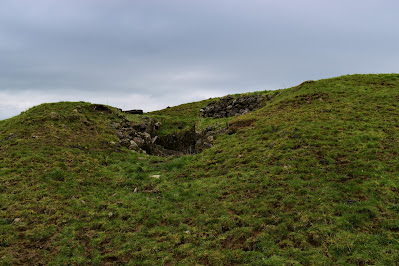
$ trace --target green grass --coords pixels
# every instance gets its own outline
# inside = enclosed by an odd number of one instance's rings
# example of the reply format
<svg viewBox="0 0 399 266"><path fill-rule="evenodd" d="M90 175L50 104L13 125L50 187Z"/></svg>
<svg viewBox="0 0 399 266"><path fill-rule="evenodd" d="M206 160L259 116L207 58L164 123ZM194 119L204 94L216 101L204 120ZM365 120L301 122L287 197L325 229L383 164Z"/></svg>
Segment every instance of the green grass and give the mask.
<svg viewBox="0 0 399 266"><path fill-rule="evenodd" d="M149 265L170 263L181 265L206 264L297 265L301 264L342 265L395 265L399 260L399 129L399 74L381 74L377 75L352 75L317 81L274 92L275 96L265 107L237 118L221 119L200 119L197 112L212 100L182 105L146 115L162 121L161 135L184 130L196 123L199 128L218 123L230 123L230 133L218 136L213 147L199 154L174 158L147 156L116 147L111 143L119 141L111 124L120 121L123 115L113 109L103 112L94 110L89 103L61 103L39 105L16 117L0 122L0 260L2 264L114 264ZM128 116L130 120L140 121L140 116Z"/></svg>

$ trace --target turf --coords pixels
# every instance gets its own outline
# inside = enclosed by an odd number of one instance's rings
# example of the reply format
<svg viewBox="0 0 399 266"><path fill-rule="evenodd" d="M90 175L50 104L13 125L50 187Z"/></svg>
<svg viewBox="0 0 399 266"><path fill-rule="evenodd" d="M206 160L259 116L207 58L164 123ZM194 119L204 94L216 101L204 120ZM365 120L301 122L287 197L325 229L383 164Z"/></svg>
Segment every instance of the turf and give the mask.
<svg viewBox="0 0 399 266"><path fill-rule="evenodd" d="M305 83L289 89L257 93L274 95L263 108L238 117L221 119L199 118L199 109L216 99L182 105L143 115L162 121L161 134L167 134L192 127L202 128L212 124L229 125L228 133L217 136L213 147L198 154L167 158L135 153L114 144L118 141L113 125L125 116L112 108L101 110L88 103L64 102L37 106L15 117L0 122L0 263L5 264L126 264L137 265L172 264L182 265L205 264L296 265L304 264L329 265L393 265L399 262L399 124L397 116L399 109L399 74L345 76ZM129 120L140 121L141 116L128 115Z"/></svg>

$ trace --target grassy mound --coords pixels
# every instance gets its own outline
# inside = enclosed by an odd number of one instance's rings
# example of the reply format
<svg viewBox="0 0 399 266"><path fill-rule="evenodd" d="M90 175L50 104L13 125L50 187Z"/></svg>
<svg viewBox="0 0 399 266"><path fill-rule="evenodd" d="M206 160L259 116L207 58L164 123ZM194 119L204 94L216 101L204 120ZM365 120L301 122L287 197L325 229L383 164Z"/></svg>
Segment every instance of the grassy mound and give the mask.
<svg viewBox="0 0 399 266"><path fill-rule="evenodd" d="M191 127L195 122L199 128L218 123L230 125L227 133L217 136L213 147L198 154L173 159L138 154L114 145L118 140L112 125L123 117L117 110L84 103L62 103L37 106L19 116L0 122L0 205L0 257L3 264L33 263L72 264L97 263L164 264L244 264L267 265L294 264L395 264L399 259L399 146L398 142L399 74L354 75L316 81L310 81L289 89L262 93L275 95L263 108L238 117L218 119L198 117L199 109L215 99L173 107L146 115L162 121L161 135ZM140 116L126 115L131 120L138 120Z"/></svg>

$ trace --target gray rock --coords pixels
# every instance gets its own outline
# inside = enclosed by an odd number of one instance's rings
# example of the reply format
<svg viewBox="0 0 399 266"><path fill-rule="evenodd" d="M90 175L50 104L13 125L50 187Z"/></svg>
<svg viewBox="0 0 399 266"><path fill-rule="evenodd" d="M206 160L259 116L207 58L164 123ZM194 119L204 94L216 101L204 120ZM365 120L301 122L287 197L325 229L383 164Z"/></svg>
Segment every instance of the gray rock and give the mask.
<svg viewBox="0 0 399 266"><path fill-rule="evenodd" d="M145 142L148 142L152 140L151 135L149 133L145 132L141 133L140 134L141 138L143 138Z"/></svg>
<svg viewBox="0 0 399 266"><path fill-rule="evenodd" d="M138 146L139 147L141 148L144 147L145 143L144 139L143 139L140 137L134 137L133 140Z"/></svg>
<svg viewBox="0 0 399 266"><path fill-rule="evenodd" d="M125 136L123 132L122 131L118 131L117 134L117 136L121 139Z"/></svg>
<svg viewBox="0 0 399 266"><path fill-rule="evenodd" d="M121 139L119 143L121 146L128 147L130 146L130 141L127 139Z"/></svg>
<svg viewBox="0 0 399 266"><path fill-rule="evenodd" d="M134 110L131 110L121 111L128 114L143 114L143 110L137 109L132 109Z"/></svg>
<svg viewBox="0 0 399 266"><path fill-rule="evenodd" d="M203 149L209 148L212 147L212 144L208 143L209 142L204 142L203 145Z"/></svg>
<svg viewBox="0 0 399 266"><path fill-rule="evenodd" d="M259 95L243 95L236 98L230 96L222 97L219 101L211 103L207 106L200 109L200 117L208 117L221 118L234 116L237 114L244 114L256 109L262 106L262 102L265 100L271 100L270 95L265 98Z"/></svg>
<svg viewBox="0 0 399 266"><path fill-rule="evenodd" d="M129 148L130 150L139 151L140 149L136 142L132 140L131 139Z"/></svg>
<svg viewBox="0 0 399 266"><path fill-rule="evenodd" d="M158 122L154 124L155 130L159 130L162 124L159 122Z"/></svg>

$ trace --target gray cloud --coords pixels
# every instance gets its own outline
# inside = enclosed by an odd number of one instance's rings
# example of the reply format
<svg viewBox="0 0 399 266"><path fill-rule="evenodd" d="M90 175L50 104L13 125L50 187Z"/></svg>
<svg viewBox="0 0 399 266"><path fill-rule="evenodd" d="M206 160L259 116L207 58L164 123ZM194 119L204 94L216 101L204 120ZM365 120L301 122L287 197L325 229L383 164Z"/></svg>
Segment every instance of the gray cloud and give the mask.
<svg viewBox="0 0 399 266"><path fill-rule="evenodd" d="M321 1L312 0L296 1L219 0L215 1L151 0L122 0L110 1L100 0L38 1L16 0L0 2L0 92L3 100L0 107L0 119L17 114L19 110L46 101L70 100L78 99L102 102L128 108L143 108L147 111L190 101L232 93L288 87L309 79L317 79L352 73L365 73L398 72L399 64L397 49L399 43L397 35L399 20L396 13L399 5L396 1L381 0ZM1 111L12 108L19 109L12 112Z"/></svg>

